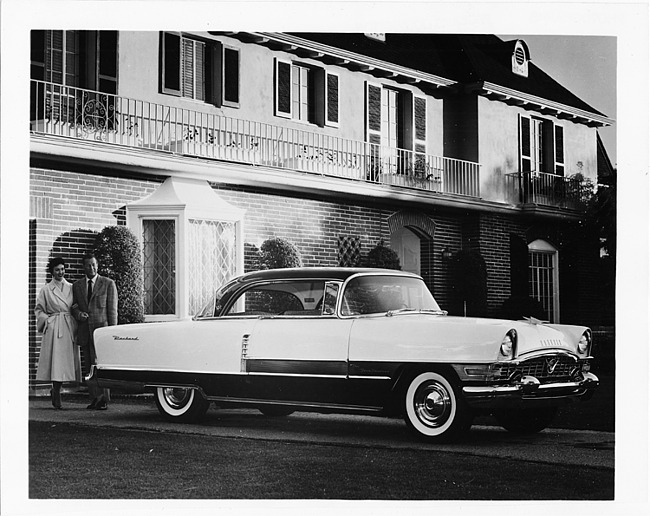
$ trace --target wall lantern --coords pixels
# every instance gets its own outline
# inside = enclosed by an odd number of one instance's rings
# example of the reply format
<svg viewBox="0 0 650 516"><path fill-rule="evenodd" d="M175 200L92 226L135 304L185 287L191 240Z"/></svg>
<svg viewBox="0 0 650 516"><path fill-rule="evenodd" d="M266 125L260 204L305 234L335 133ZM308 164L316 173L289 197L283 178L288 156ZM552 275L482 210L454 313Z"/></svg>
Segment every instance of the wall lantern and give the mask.
<svg viewBox="0 0 650 516"><path fill-rule="evenodd" d="M446 247L444 248L443 248L441 252L442 260L445 262L450 262L453 257L453 252L450 248Z"/></svg>

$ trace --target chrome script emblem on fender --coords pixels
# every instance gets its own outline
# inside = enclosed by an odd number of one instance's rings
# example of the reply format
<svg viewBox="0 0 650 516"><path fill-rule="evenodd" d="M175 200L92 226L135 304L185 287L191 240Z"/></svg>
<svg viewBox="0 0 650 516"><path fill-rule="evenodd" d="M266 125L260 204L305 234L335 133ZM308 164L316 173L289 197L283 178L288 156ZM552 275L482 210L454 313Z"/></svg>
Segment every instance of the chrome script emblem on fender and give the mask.
<svg viewBox="0 0 650 516"><path fill-rule="evenodd" d="M557 366L560 360L560 359L556 357L551 357L553 358L547 358L546 361L546 367L549 374L552 374Z"/></svg>

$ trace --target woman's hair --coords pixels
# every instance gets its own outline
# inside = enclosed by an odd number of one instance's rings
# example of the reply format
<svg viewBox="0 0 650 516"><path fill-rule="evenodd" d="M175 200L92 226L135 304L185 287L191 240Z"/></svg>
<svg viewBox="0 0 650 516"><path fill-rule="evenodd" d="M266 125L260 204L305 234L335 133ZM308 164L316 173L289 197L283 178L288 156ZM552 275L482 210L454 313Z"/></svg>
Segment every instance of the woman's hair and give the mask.
<svg viewBox="0 0 650 516"><path fill-rule="evenodd" d="M62 266L67 267L67 265L63 258L59 257L54 257L48 262L47 271L51 274L52 274L55 267L59 265L64 265Z"/></svg>

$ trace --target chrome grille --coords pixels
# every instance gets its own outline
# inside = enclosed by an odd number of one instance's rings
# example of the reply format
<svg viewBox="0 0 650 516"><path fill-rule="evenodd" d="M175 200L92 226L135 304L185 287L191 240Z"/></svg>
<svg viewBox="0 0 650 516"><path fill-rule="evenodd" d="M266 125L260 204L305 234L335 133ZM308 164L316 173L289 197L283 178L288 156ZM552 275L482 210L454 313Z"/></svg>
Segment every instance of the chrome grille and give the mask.
<svg viewBox="0 0 650 516"><path fill-rule="evenodd" d="M515 373L525 376L533 376L541 381L547 379L556 379L570 377L572 372L578 367L578 360L568 355L548 355L517 363L501 363L497 372L497 379L507 380Z"/></svg>

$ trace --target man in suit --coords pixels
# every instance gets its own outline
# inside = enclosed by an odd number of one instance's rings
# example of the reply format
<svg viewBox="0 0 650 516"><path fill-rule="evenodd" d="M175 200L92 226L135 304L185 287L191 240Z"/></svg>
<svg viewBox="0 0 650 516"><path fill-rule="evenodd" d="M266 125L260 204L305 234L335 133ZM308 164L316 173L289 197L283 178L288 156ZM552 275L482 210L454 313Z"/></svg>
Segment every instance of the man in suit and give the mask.
<svg viewBox="0 0 650 516"><path fill-rule="evenodd" d="M73 284L73 293L74 303L72 309L73 316L79 322L77 338L83 352L84 375L88 374L92 365L96 363L96 355L93 336L94 330L100 327L117 325L117 309L118 297L115 282L109 278L104 277L97 274L98 266L97 258L92 254L87 254L83 258L85 277L78 280ZM110 389L101 389L95 380L88 383L89 394L92 400L87 409L106 410L110 399Z"/></svg>

